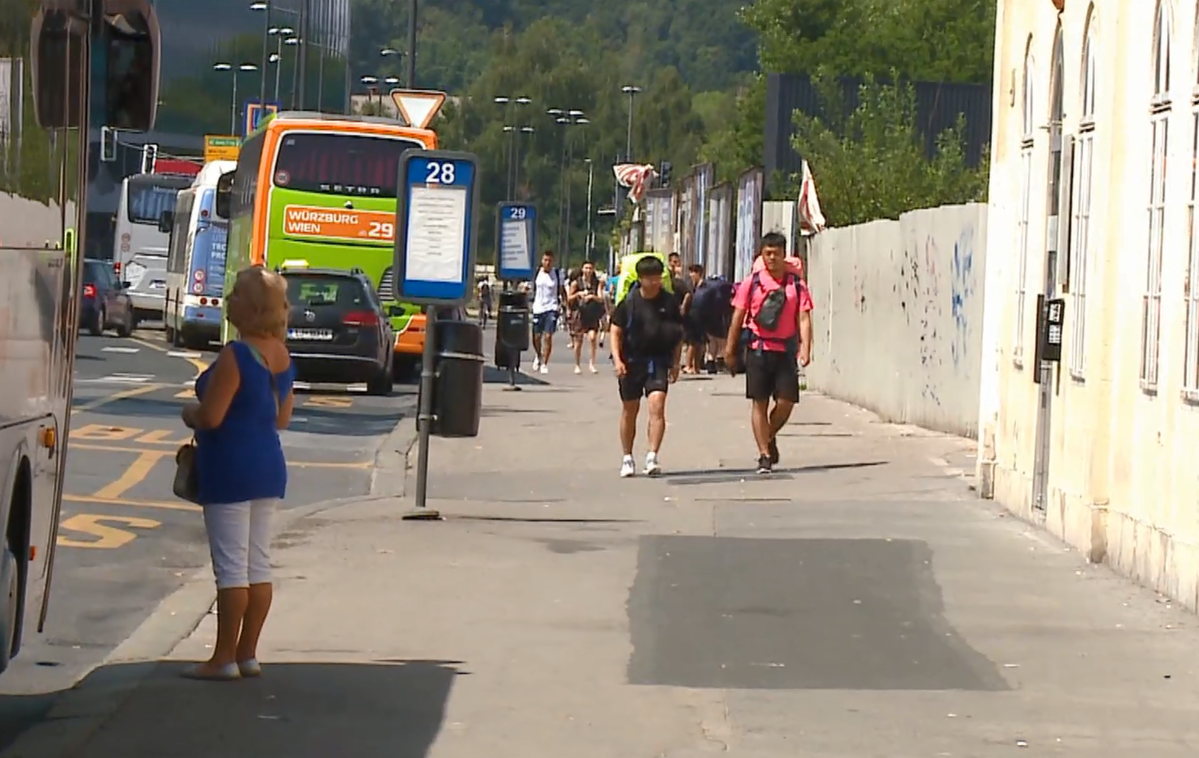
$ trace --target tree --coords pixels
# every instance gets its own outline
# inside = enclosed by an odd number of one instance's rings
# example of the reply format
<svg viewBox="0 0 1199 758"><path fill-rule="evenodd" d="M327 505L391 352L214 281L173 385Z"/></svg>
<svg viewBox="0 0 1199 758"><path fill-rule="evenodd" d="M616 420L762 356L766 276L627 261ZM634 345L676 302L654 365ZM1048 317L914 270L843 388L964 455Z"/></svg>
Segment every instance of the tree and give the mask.
<svg viewBox="0 0 1199 758"><path fill-rule="evenodd" d="M824 118L795 114L797 131L792 144L808 161L818 184L822 207L830 226L845 226L881 218L897 218L903 211L986 199L987 174L985 157L977 170L967 166L961 124L938 135L935 156L927 157L917 124L914 89L908 84L883 84L868 76L859 91L859 105L847 113L839 81L827 72L816 77Z"/></svg>

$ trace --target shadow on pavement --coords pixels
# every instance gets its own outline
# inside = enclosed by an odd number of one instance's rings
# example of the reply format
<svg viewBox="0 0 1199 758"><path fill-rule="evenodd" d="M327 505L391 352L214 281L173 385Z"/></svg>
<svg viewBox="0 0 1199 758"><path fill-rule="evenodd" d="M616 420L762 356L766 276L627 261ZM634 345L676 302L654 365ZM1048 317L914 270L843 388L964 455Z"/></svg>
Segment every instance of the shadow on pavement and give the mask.
<svg viewBox="0 0 1199 758"><path fill-rule="evenodd" d="M720 468L685 471L672 471L661 476L662 479L673 485L693 485L736 482L743 479L759 477L756 468L741 468L737 469ZM812 473L873 467L887 465L890 461L871 461L835 464L827 464L782 468L775 468L769 478L773 479L792 479L794 474Z"/></svg>
<svg viewBox="0 0 1199 758"><path fill-rule="evenodd" d="M643 523L642 521L627 519L577 518L527 517L483 516L458 515L444 515L445 520L511 523L549 524L606 524L629 523Z"/></svg>
<svg viewBox="0 0 1199 758"><path fill-rule="evenodd" d="M509 384L509 372L505 369L499 369L493 366L485 366L483 381L487 384ZM545 386L549 383L518 371L516 377L516 386Z"/></svg>
<svg viewBox="0 0 1199 758"><path fill-rule="evenodd" d="M46 717L58 694L38 695L8 695L0 696L0 753L5 751L25 729Z"/></svg>
<svg viewBox="0 0 1199 758"><path fill-rule="evenodd" d="M160 662L72 758L212 758L257 758L282 755L291 758L376 758L425 758L440 731L455 677L469 673L446 661L399 660L357 664L323 663L283 663L265 666L262 678L228 682L197 682L180 678L184 663ZM123 666L110 666L93 673L81 686L86 688L92 680L99 686Z"/></svg>

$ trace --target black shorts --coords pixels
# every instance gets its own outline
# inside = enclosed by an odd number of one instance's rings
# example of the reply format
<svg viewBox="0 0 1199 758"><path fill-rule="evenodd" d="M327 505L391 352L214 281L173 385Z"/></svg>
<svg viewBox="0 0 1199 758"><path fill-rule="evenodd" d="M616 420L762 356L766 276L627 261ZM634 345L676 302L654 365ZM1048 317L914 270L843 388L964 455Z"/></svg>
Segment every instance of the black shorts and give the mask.
<svg viewBox="0 0 1199 758"><path fill-rule="evenodd" d="M669 374L671 363L669 359L651 361L634 359L627 362L627 374L623 377L618 377L619 394L622 402L629 402L638 400L656 392L668 393L669 383Z"/></svg>
<svg viewBox="0 0 1199 758"><path fill-rule="evenodd" d="M795 354L779 351L767 351L749 350L746 357L746 397L754 401L783 400L798 402L799 394L798 363Z"/></svg>

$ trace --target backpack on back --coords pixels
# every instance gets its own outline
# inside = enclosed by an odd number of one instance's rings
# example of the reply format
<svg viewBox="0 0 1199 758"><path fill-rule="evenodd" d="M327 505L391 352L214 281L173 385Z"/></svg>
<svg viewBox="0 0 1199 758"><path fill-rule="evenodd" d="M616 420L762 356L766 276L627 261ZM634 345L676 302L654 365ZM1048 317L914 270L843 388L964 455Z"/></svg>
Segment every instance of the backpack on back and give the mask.
<svg viewBox="0 0 1199 758"><path fill-rule="evenodd" d="M646 256L655 256L662 262L664 271L663 280L663 287L668 293L674 294L673 278L669 273L668 261L663 253L650 251L632 254L622 257L620 267L621 273L617 282L614 298L614 304L618 304L625 299L632 288L637 285L636 263Z"/></svg>
<svg viewBox="0 0 1199 758"><path fill-rule="evenodd" d="M733 309L734 285L722 277L712 276L701 283L692 296L690 311L696 322L702 326L709 335L722 337L727 331Z"/></svg>

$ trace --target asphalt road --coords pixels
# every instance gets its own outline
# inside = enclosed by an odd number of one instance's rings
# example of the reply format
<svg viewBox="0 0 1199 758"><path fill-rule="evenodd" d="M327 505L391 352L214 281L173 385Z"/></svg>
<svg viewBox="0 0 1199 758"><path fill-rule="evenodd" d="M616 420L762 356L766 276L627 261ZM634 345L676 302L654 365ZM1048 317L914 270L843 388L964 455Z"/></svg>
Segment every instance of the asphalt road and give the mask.
<svg viewBox="0 0 1199 758"><path fill-rule="evenodd" d="M163 340L161 331L145 330L128 339L80 335L78 347L67 478L51 606L45 635L29 635L19 658L0 679L0 747L49 705L50 693L70 686L131 634L158 605L209 559L200 509L172 496L173 452L190 437L178 416L182 404L194 398L192 381L216 355L173 350ZM398 386L390 398L369 397L353 388L299 389L291 429L282 434L289 462L289 493L284 509L369 493L374 457L385 436L415 407L415 386Z"/></svg>

